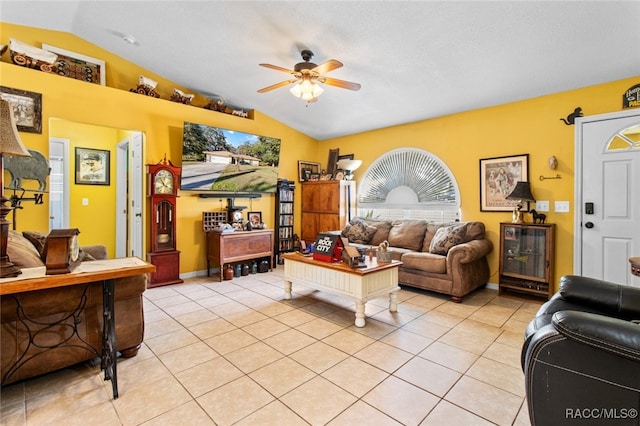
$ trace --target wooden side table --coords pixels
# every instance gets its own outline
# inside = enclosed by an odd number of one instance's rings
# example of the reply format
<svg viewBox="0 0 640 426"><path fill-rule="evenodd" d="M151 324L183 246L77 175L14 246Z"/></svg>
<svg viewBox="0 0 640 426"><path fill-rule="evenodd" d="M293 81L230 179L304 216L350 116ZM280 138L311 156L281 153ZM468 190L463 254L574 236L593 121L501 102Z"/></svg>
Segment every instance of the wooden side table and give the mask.
<svg viewBox="0 0 640 426"><path fill-rule="evenodd" d="M264 230L240 231L225 233L214 231L207 231L207 276L210 276L210 269L218 266L220 282L223 280L223 269L225 264L230 263L236 263L252 259L260 258L264 257L269 259L270 270L272 265L274 242L274 233L273 229L268 229Z"/></svg>

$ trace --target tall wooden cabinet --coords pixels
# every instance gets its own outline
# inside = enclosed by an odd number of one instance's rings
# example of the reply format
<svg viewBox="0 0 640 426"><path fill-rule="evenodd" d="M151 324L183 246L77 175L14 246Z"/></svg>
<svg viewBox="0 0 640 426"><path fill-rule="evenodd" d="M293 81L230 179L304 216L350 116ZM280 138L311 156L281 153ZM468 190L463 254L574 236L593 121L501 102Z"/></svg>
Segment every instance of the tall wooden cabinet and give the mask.
<svg viewBox="0 0 640 426"><path fill-rule="evenodd" d="M339 230L343 228L350 219L354 217L356 209L356 189L355 182L346 180L306 182L301 183L301 239L308 243L313 243L320 232Z"/></svg>
<svg viewBox="0 0 640 426"><path fill-rule="evenodd" d="M508 290L548 298L554 294L554 238L555 228L553 224L506 223L500 223L499 293Z"/></svg>
<svg viewBox="0 0 640 426"><path fill-rule="evenodd" d="M274 252L275 260L279 264L285 263L283 259L279 256L283 253L294 251L294 197L295 183L286 179L278 179L276 195L275 212L275 241Z"/></svg>

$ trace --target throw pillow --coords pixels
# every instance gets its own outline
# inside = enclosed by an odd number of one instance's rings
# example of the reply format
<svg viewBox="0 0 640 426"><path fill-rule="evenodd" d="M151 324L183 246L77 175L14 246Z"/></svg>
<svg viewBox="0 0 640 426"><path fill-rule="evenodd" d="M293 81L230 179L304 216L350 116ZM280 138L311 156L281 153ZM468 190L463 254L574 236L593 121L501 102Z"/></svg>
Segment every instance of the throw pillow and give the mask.
<svg viewBox="0 0 640 426"><path fill-rule="evenodd" d="M31 242L30 242L20 233L13 230L9 230L7 249L7 254L14 265L19 268L28 268L45 266L43 262L40 258L39 254Z"/></svg>
<svg viewBox="0 0 640 426"><path fill-rule="evenodd" d="M448 251L454 246L465 242L466 234L466 224L458 224L441 228L437 230L430 244L430 253L443 255L447 255Z"/></svg>
<svg viewBox="0 0 640 426"><path fill-rule="evenodd" d="M346 236L350 242L361 244L369 244L369 242L377 230L377 228L373 226L367 225L366 222L358 222L350 226Z"/></svg>
<svg viewBox="0 0 640 426"><path fill-rule="evenodd" d="M396 220L392 222L392 226L388 235L388 241L390 246L400 248L405 248L414 251L419 251L421 248L427 226L427 222L423 220Z"/></svg>
<svg viewBox="0 0 640 426"><path fill-rule="evenodd" d="M22 233L25 238L30 242L31 242L38 252L40 257L44 262L45 259L45 248L47 236L48 235L41 232L33 231L23 231Z"/></svg>

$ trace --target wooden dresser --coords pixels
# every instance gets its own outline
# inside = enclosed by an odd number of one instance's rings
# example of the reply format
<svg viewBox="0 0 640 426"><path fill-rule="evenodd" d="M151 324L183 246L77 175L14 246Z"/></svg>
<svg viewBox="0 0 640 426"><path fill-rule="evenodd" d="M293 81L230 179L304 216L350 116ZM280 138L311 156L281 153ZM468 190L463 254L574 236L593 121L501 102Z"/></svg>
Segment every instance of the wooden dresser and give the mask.
<svg viewBox="0 0 640 426"><path fill-rule="evenodd" d="M351 218L355 217L356 197L356 189L355 182L344 180L330 181L306 182L301 183L301 239L308 243L314 243L319 232L341 230Z"/></svg>

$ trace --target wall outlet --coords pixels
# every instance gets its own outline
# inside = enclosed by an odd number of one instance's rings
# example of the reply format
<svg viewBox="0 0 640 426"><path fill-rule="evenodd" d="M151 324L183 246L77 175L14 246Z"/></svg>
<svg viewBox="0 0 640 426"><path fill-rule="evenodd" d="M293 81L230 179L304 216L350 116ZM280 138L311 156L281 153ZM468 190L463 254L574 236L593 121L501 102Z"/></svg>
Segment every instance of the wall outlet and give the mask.
<svg viewBox="0 0 640 426"><path fill-rule="evenodd" d="M565 213L570 211L570 205L569 201L556 201L555 204L554 208L555 212L565 212Z"/></svg>
<svg viewBox="0 0 640 426"><path fill-rule="evenodd" d="M535 210L539 212L549 212L549 201L536 201Z"/></svg>

